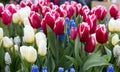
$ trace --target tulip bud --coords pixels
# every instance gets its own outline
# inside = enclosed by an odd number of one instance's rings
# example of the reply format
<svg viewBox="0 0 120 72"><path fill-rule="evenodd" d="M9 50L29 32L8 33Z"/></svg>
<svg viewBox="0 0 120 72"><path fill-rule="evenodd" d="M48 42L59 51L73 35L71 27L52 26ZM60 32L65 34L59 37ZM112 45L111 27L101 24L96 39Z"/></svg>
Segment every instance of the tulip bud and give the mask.
<svg viewBox="0 0 120 72"><path fill-rule="evenodd" d="M11 64L11 58L9 53L7 51L5 54L5 63L9 65Z"/></svg>
<svg viewBox="0 0 120 72"><path fill-rule="evenodd" d="M41 56L45 56L47 52L47 49L46 44L44 40L43 40L39 42L38 50L38 54Z"/></svg>
<svg viewBox="0 0 120 72"><path fill-rule="evenodd" d="M120 25L120 19L118 19L120 18L116 19L116 32L120 32L120 27L119 29Z"/></svg>
<svg viewBox="0 0 120 72"><path fill-rule="evenodd" d="M49 8L51 7L46 6L43 6L42 8L42 12L43 18L48 11L49 13L51 9Z"/></svg>
<svg viewBox="0 0 120 72"><path fill-rule="evenodd" d="M26 43L33 43L34 41L34 30L30 25L26 25L24 29L24 39Z"/></svg>
<svg viewBox="0 0 120 72"><path fill-rule="evenodd" d="M36 61L37 57L37 53L35 49L31 46L21 46L20 49L20 51L22 58L31 63L34 63Z"/></svg>
<svg viewBox="0 0 120 72"><path fill-rule="evenodd" d="M118 34L115 34L112 38L112 45L114 45L118 43L119 42L119 38Z"/></svg>
<svg viewBox="0 0 120 72"><path fill-rule="evenodd" d="M43 32L39 32L38 33L37 32L35 36L36 40L37 47L38 45L39 47L39 43L42 41L44 41L45 47L47 45L47 41L46 36Z"/></svg>
<svg viewBox="0 0 120 72"><path fill-rule="evenodd" d="M27 0L26 3L27 6L31 7L32 3L31 0Z"/></svg>
<svg viewBox="0 0 120 72"><path fill-rule="evenodd" d="M41 26L43 30L44 33L47 34L46 23L45 19L43 18L41 22Z"/></svg>
<svg viewBox="0 0 120 72"><path fill-rule="evenodd" d="M67 13L67 17L70 18L72 17L74 13L74 9L72 5L67 5L67 11L66 9Z"/></svg>
<svg viewBox="0 0 120 72"><path fill-rule="evenodd" d="M41 24L40 23L40 15L39 14L34 12L34 13L31 14L31 16L29 16L30 23L32 27L38 29L36 28L40 28Z"/></svg>
<svg viewBox="0 0 120 72"><path fill-rule="evenodd" d="M55 20L54 16L51 15L50 12L48 12L46 13L44 18L46 22L51 28L52 30L54 27Z"/></svg>
<svg viewBox="0 0 120 72"><path fill-rule="evenodd" d="M18 51L18 45L16 43L14 46L15 51Z"/></svg>
<svg viewBox="0 0 120 72"><path fill-rule="evenodd" d="M56 34L59 35L64 33L64 26L65 22L63 18L62 17L58 17L56 21L55 20L55 24L54 29L53 29Z"/></svg>
<svg viewBox="0 0 120 72"><path fill-rule="evenodd" d="M21 1L20 4L21 8L25 7L26 5L27 4L23 1Z"/></svg>
<svg viewBox="0 0 120 72"><path fill-rule="evenodd" d="M37 4L32 4L31 9L33 11L38 12L38 8Z"/></svg>
<svg viewBox="0 0 120 72"><path fill-rule="evenodd" d="M51 11L51 15L55 17L55 21L59 16L60 18L60 15L57 11L53 10Z"/></svg>
<svg viewBox="0 0 120 72"><path fill-rule="evenodd" d="M96 43L95 40L94 36L90 36L88 40L85 45L85 51L89 53L92 53L94 51Z"/></svg>
<svg viewBox="0 0 120 72"><path fill-rule="evenodd" d="M63 12L67 12L64 10L60 7L59 6L56 10L60 15L60 17L63 17L67 14Z"/></svg>
<svg viewBox="0 0 120 72"><path fill-rule="evenodd" d="M3 46L6 48L11 48L13 46L13 42L12 38L9 38L5 36L3 39Z"/></svg>
<svg viewBox="0 0 120 72"><path fill-rule="evenodd" d="M76 29L72 27L70 30L70 38L74 40L76 39L77 33Z"/></svg>
<svg viewBox="0 0 120 72"><path fill-rule="evenodd" d="M19 45L21 41L20 42L20 38L21 37L17 36L15 37L14 38L14 43L18 45Z"/></svg>
<svg viewBox="0 0 120 72"><path fill-rule="evenodd" d="M12 18L14 23L17 24L20 22L20 17L18 13L19 12L15 13L14 13Z"/></svg>
<svg viewBox="0 0 120 72"><path fill-rule="evenodd" d="M29 25L30 25L30 21L29 21L28 17L27 17L23 19L23 22L24 26Z"/></svg>
<svg viewBox="0 0 120 72"><path fill-rule="evenodd" d="M0 28L0 42L2 40L3 36L3 30L4 29Z"/></svg>
<svg viewBox="0 0 120 72"><path fill-rule="evenodd" d="M115 6L114 4L110 6L109 10L111 17L112 17L116 18L118 13L118 9L116 5Z"/></svg>
<svg viewBox="0 0 120 72"><path fill-rule="evenodd" d="M95 14L98 20L103 20L105 17L107 13L107 11L105 7L103 6L97 6L96 11L95 9Z"/></svg>
<svg viewBox="0 0 120 72"><path fill-rule="evenodd" d="M102 44L107 42L108 38L108 32L105 26L105 25L100 24L100 25L97 26L96 33L96 38L97 42Z"/></svg>
<svg viewBox="0 0 120 72"><path fill-rule="evenodd" d="M113 49L113 54L116 58L116 56L120 56L120 46L119 45L115 45Z"/></svg>
<svg viewBox="0 0 120 72"><path fill-rule="evenodd" d="M88 24L89 23L82 22L82 23L78 25L78 34L81 42L87 42L87 41L89 37L90 32L90 28Z"/></svg>
<svg viewBox="0 0 120 72"><path fill-rule="evenodd" d="M12 21L12 15L8 10L4 10L2 13L2 23L6 25L9 25Z"/></svg>
<svg viewBox="0 0 120 72"><path fill-rule="evenodd" d="M1 13L2 13L4 9L4 6L1 2L0 4L0 18L2 16Z"/></svg>
<svg viewBox="0 0 120 72"><path fill-rule="evenodd" d="M112 18L111 18L108 24L108 27L109 31L114 32L116 31L116 26L117 28L116 21Z"/></svg>
<svg viewBox="0 0 120 72"><path fill-rule="evenodd" d="M14 4L9 4L11 5L8 5L6 9L8 9L11 13L12 14L16 13L16 8Z"/></svg>

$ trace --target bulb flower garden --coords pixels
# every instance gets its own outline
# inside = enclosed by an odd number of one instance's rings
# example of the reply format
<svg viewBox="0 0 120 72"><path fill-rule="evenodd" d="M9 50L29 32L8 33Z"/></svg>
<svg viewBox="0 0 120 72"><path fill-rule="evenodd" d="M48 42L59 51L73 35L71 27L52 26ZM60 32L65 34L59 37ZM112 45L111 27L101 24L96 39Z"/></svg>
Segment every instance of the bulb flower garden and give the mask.
<svg viewBox="0 0 120 72"><path fill-rule="evenodd" d="M20 4L15 5L13 4L8 4L2 5L4 4L0 3L0 72L119 72L120 70L120 38L119 40L120 34L120 13L116 5L111 5L108 12L107 11L106 7L99 5L91 9L89 9L87 5L82 6L81 4L74 1L68 2L67 1L63 4L59 6L54 4L48 0L41 0L37 1L37 0L34 3L30 1L21 1ZM108 18L108 13L109 11L110 17L111 18Z"/></svg>

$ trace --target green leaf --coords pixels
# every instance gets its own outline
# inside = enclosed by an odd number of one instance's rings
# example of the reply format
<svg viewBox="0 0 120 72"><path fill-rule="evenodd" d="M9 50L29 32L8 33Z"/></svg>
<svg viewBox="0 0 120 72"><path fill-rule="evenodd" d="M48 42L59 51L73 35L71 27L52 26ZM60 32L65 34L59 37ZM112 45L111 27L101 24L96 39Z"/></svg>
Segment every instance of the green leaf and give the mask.
<svg viewBox="0 0 120 72"><path fill-rule="evenodd" d="M75 58L71 57L66 55L65 57L71 61L75 66L77 69L78 65L78 64Z"/></svg>
<svg viewBox="0 0 120 72"><path fill-rule="evenodd" d="M106 59L102 57L97 54L94 53L90 55L89 54L88 58L84 64L83 69L83 70L87 70L91 68L96 66L100 66L109 65L109 63Z"/></svg>

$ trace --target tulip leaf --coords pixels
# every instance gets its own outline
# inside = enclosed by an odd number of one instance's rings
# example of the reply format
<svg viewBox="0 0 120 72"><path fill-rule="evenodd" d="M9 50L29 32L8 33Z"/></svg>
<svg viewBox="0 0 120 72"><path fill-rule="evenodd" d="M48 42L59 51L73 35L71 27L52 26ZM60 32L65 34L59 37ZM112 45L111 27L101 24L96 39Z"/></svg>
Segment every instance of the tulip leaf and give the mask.
<svg viewBox="0 0 120 72"><path fill-rule="evenodd" d="M112 54L110 50L106 47L104 47L107 54L107 56L106 56L108 61L110 61L110 60L112 56Z"/></svg>
<svg viewBox="0 0 120 72"><path fill-rule="evenodd" d="M77 69L78 65L76 59L72 57L66 55L65 57L71 61L75 66Z"/></svg>
<svg viewBox="0 0 120 72"><path fill-rule="evenodd" d="M87 70L93 67L100 66L109 65L109 63L106 59L102 57L97 54L94 54L94 53L90 55L89 54L88 58L84 64L83 69L83 70Z"/></svg>

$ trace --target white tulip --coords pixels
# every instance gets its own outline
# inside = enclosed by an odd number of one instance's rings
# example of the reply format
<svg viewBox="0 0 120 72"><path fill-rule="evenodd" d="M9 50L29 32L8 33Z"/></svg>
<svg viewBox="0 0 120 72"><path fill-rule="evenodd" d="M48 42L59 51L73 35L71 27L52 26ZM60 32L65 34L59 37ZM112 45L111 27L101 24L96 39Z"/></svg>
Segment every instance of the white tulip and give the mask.
<svg viewBox="0 0 120 72"><path fill-rule="evenodd" d="M16 43L14 46L15 51L18 51L18 45Z"/></svg>
<svg viewBox="0 0 120 72"><path fill-rule="evenodd" d="M27 18L29 15L31 11L30 7L26 6L26 7L20 9L18 12L20 16L21 21L23 22L24 18Z"/></svg>
<svg viewBox="0 0 120 72"><path fill-rule="evenodd" d="M12 17L13 23L17 24L21 21L20 18L19 13L17 12L15 13L14 13Z"/></svg>
<svg viewBox="0 0 120 72"><path fill-rule="evenodd" d="M38 54L41 56L45 56L47 52L47 48L44 42L45 41L41 41L39 44L38 49Z"/></svg>
<svg viewBox="0 0 120 72"><path fill-rule="evenodd" d="M34 63L36 61L37 57L37 53L35 49L31 46L21 46L20 49L20 51L22 58L31 63Z"/></svg>
<svg viewBox="0 0 120 72"><path fill-rule="evenodd" d="M34 30L30 25L26 25L24 29L24 41L27 43L33 43L34 41Z"/></svg>
<svg viewBox="0 0 120 72"><path fill-rule="evenodd" d="M4 29L0 28L0 40L2 40L3 36L3 30Z"/></svg>
<svg viewBox="0 0 120 72"><path fill-rule="evenodd" d="M3 46L6 48L11 48L13 46L13 42L12 38L9 38L5 36L3 39Z"/></svg>
<svg viewBox="0 0 120 72"><path fill-rule="evenodd" d="M6 65L5 68L5 72L10 72L10 70L9 65Z"/></svg>
<svg viewBox="0 0 120 72"><path fill-rule="evenodd" d="M119 38L118 34L115 34L112 38L112 45L114 45L118 43L119 42Z"/></svg>
<svg viewBox="0 0 120 72"><path fill-rule="evenodd" d="M11 58L8 52L6 52L5 55L5 63L9 65L11 64Z"/></svg>
<svg viewBox="0 0 120 72"><path fill-rule="evenodd" d="M14 43L18 45L19 45L21 41L20 42L20 38L21 37L17 36L15 37L14 38Z"/></svg>
<svg viewBox="0 0 120 72"><path fill-rule="evenodd" d="M117 29L115 28L117 27L116 22L113 18L111 18L108 24L109 31L114 32L116 32Z"/></svg>
<svg viewBox="0 0 120 72"><path fill-rule="evenodd" d="M119 32L120 32L120 19L117 19L116 22L116 31Z"/></svg>
<svg viewBox="0 0 120 72"><path fill-rule="evenodd" d="M43 32L39 32L38 33L37 32L35 36L36 40L37 47L38 45L39 47L39 43L42 41L44 41L45 47L47 45L47 41L46 36Z"/></svg>
<svg viewBox="0 0 120 72"><path fill-rule="evenodd" d="M119 45L115 45L113 49L113 53L115 57L118 56L120 56L120 46Z"/></svg>
<svg viewBox="0 0 120 72"><path fill-rule="evenodd" d="M25 27L25 25L30 25L30 23L28 17L27 17L23 19L23 23Z"/></svg>

